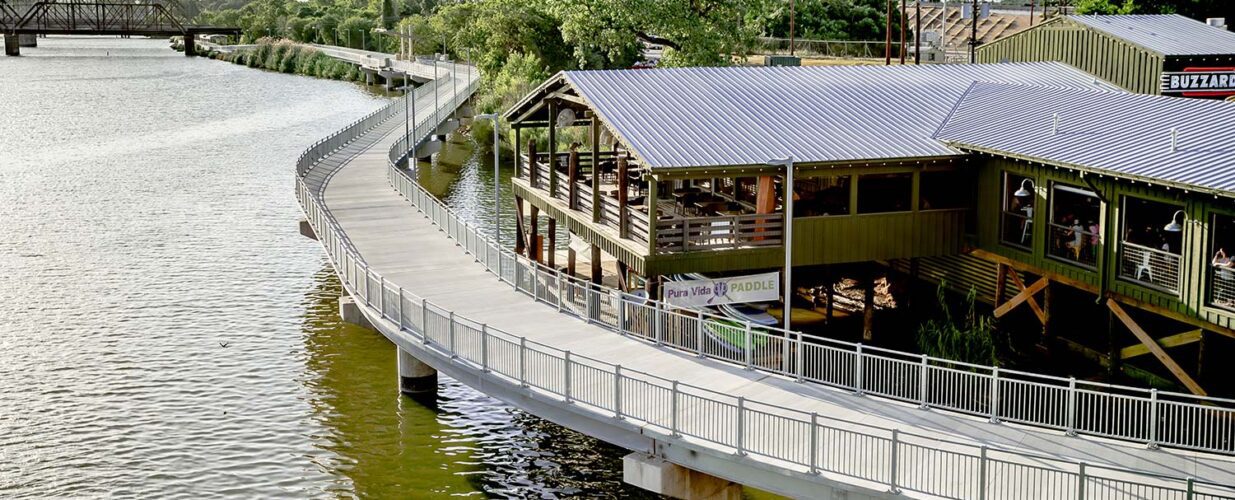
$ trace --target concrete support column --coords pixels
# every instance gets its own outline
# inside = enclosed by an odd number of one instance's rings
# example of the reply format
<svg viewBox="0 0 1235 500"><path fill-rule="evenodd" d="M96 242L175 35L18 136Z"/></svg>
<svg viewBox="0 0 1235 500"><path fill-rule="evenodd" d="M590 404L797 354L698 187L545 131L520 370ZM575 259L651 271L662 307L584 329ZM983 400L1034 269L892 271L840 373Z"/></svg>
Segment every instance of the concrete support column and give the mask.
<svg viewBox="0 0 1235 500"><path fill-rule="evenodd" d="M401 348L396 348L400 393L411 395L431 394L436 392L437 384L437 371L427 364L417 359L409 353Z"/></svg>
<svg viewBox="0 0 1235 500"><path fill-rule="evenodd" d="M193 57L196 51L195 46L195 34L186 34L184 37L184 55L187 57Z"/></svg>
<svg viewBox="0 0 1235 500"><path fill-rule="evenodd" d="M742 499L742 486L736 483L675 464L658 457L636 452L623 457L623 480L627 483L649 491L676 499L693 500L699 499L738 500Z"/></svg>
<svg viewBox="0 0 1235 500"><path fill-rule="evenodd" d="M20 47L29 47L33 48L38 46L38 39L37 35L31 34L22 34L18 36L19 41L18 43Z"/></svg>
<svg viewBox="0 0 1235 500"><path fill-rule="evenodd" d="M372 325L360 310L360 306L356 302L350 295L343 293L339 299L339 315L343 322L370 329L374 329Z"/></svg>
<svg viewBox="0 0 1235 500"><path fill-rule="evenodd" d="M19 56L20 52L19 37L16 35L5 34L4 36L5 56Z"/></svg>

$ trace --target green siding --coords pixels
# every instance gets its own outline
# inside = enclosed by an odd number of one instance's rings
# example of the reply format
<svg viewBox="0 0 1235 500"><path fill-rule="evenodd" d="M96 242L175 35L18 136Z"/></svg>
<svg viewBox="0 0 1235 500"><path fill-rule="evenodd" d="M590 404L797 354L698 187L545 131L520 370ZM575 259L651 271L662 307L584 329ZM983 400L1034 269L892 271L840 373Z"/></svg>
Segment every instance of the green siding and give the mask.
<svg viewBox="0 0 1235 500"><path fill-rule="evenodd" d="M964 210L934 210L895 213L797 218L794 224L794 265L828 264L955 254L959 252L964 232Z"/></svg>
<svg viewBox="0 0 1235 500"><path fill-rule="evenodd" d="M1160 90L1159 78L1163 67L1163 56L1088 27L1064 18L1057 18L1024 31L982 46L977 49L977 60L981 63L1054 61L1064 62L1133 92L1148 94L1158 94Z"/></svg>

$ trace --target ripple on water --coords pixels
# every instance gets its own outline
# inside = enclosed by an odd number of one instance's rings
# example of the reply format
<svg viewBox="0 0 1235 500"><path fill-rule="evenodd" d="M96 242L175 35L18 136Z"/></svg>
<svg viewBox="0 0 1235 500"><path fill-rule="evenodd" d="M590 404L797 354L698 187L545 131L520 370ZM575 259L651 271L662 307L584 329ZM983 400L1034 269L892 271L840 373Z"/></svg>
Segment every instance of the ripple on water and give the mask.
<svg viewBox="0 0 1235 500"><path fill-rule="evenodd" d="M12 118L0 124L0 275L9 278L0 289L0 497L429 497L450 495L512 497L646 497L619 482L621 451L515 410L445 377L431 407L397 395L394 348L377 334L339 323L336 312L339 287L317 244L298 236L291 169L302 148L382 104L380 99L353 85L270 73L174 54L160 41L52 37L19 58L0 58L0 115ZM472 159L443 185L476 206L467 213L482 218L492 178Z"/></svg>

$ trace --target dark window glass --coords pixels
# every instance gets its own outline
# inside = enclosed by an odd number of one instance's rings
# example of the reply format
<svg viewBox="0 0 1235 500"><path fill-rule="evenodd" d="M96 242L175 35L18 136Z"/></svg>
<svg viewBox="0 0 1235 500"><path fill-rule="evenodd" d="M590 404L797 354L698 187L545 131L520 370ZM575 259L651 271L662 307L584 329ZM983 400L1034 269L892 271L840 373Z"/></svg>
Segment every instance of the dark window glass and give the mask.
<svg viewBox="0 0 1235 500"><path fill-rule="evenodd" d="M1027 177L1005 173L1003 187L1001 211L1001 241L1007 244L1027 249L1032 247L1033 237L1033 216L1037 199L1035 188L1033 180Z"/></svg>
<svg viewBox="0 0 1235 500"><path fill-rule="evenodd" d="M1123 197L1122 224L1119 271L1121 277L1170 292L1179 292L1183 228L1182 214L1176 214L1181 210L1181 206L1131 197Z"/></svg>
<svg viewBox="0 0 1235 500"><path fill-rule="evenodd" d="M1100 223L1101 201L1092 191L1061 184L1054 184L1051 191L1051 214L1048 232L1047 255L1078 264L1091 267L1095 266L1100 243L1102 229Z"/></svg>
<svg viewBox="0 0 1235 500"><path fill-rule="evenodd" d="M924 210L972 208L975 190L975 177L968 172L954 171L944 172L924 172L920 174L919 209Z"/></svg>
<svg viewBox="0 0 1235 500"><path fill-rule="evenodd" d="M911 209L912 189L912 173L898 173L896 174L870 174L860 176L858 184L858 213L863 214L907 211Z"/></svg>
<svg viewBox="0 0 1235 500"><path fill-rule="evenodd" d="M811 177L794 180L795 190L794 217L806 217L849 214L850 188L850 176L834 176L830 177Z"/></svg>
<svg viewBox="0 0 1235 500"><path fill-rule="evenodd" d="M1212 244L1213 254L1210 261L1211 275L1211 303L1217 306L1235 310L1235 254L1235 217L1223 215L1213 215L1212 230L1213 239Z"/></svg>

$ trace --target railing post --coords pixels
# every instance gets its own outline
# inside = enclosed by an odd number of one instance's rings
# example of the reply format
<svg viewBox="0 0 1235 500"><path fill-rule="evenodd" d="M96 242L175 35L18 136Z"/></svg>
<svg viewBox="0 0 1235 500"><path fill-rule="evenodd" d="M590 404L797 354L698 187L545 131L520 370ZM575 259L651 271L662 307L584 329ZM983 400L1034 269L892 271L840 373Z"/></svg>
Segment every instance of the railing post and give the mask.
<svg viewBox="0 0 1235 500"><path fill-rule="evenodd" d="M456 349L456 326L455 313L451 310L448 314L448 331L449 337L448 337L450 357L453 359L458 357Z"/></svg>
<svg viewBox="0 0 1235 500"><path fill-rule="evenodd" d="M1077 436L1076 425L1076 412L1077 400L1076 381L1075 377L1069 377L1067 409L1067 421L1066 436Z"/></svg>
<svg viewBox="0 0 1235 500"><path fill-rule="evenodd" d="M889 481L890 485L890 492L895 494L900 492L897 479L898 473L898 468L899 430L893 428L892 432L890 456L890 477Z"/></svg>
<svg viewBox="0 0 1235 500"><path fill-rule="evenodd" d="M555 270L555 278L556 282L557 294L556 298L558 313L562 312L563 308L563 291L562 276L560 270Z"/></svg>
<svg viewBox="0 0 1235 500"><path fill-rule="evenodd" d="M798 332L797 337L797 344L794 350L795 354L796 378L796 382L801 383L804 381L804 363L803 365L804 357L804 340L801 332ZM786 335L786 341L788 341L788 335Z"/></svg>
<svg viewBox="0 0 1235 500"><path fill-rule="evenodd" d="M988 449L986 445L982 445L980 449L979 474L978 476L979 480L978 490L979 492L979 500L986 500L988 460L987 457Z"/></svg>
<svg viewBox="0 0 1235 500"><path fill-rule="evenodd" d="M614 417L619 420L623 419L621 407L622 407L621 388L621 384L622 376L621 372L622 368L620 364L615 366L614 377Z"/></svg>
<svg viewBox="0 0 1235 500"><path fill-rule="evenodd" d="M679 428L679 382L675 379L672 384L671 397L671 426L670 424L671 435L675 437L680 437Z"/></svg>
<svg viewBox="0 0 1235 500"><path fill-rule="evenodd" d="M1185 500L1193 500L1195 496L1195 480L1191 477L1186 478L1185 493Z"/></svg>
<svg viewBox="0 0 1235 500"><path fill-rule="evenodd" d="M1159 409L1158 394L1158 390L1155 388L1150 390L1151 397L1150 400L1150 415L1148 421L1148 448L1153 449L1158 449L1158 413Z"/></svg>
<svg viewBox="0 0 1235 500"><path fill-rule="evenodd" d="M854 380L856 395L860 396L864 394L864 376L862 344L860 342L856 347L856 354Z"/></svg>
<svg viewBox="0 0 1235 500"><path fill-rule="evenodd" d="M571 392L571 353L568 349L564 355L564 393L565 403L569 404L572 403Z"/></svg>
<svg viewBox="0 0 1235 500"><path fill-rule="evenodd" d="M660 302L655 302L653 317L653 322L655 341L657 346L662 345L662 326L661 307Z"/></svg>
<svg viewBox="0 0 1235 500"><path fill-rule="evenodd" d="M481 357L482 371L486 373L490 372L488 358L488 331L487 324L481 324Z"/></svg>
<svg viewBox="0 0 1235 500"><path fill-rule="evenodd" d="M428 300L422 298L421 316L422 344L428 345L429 341L429 337L428 336L429 330L427 322L428 314L427 307L428 309Z"/></svg>
<svg viewBox="0 0 1235 500"><path fill-rule="evenodd" d="M404 309L403 305L404 299L403 288L399 286L397 299L398 301L397 309L398 319L398 328L401 332L404 328Z"/></svg>
<svg viewBox="0 0 1235 500"><path fill-rule="evenodd" d="M1086 485L1087 481L1086 472L1086 466L1085 462L1079 462L1078 474L1077 493L1076 498L1079 500L1084 500L1086 497Z"/></svg>
<svg viewBox="0 0 1235 500"><path fill-rule="evenodd" d="M520 337L519 375L519 379L521 387L527 388L528 386L526 379L526 337Z"/></svg>
<svg viewBox="0 0 1235 500"><path fill-rule="evenodd" d="M818 416L817 412L812 412L810 420L810 439L809 450L810 456L808 461L810 474L819 474L818 463Z"/></svg>
<svg viewBox="0 0 1235 500"><path fill-rule="evenodd" d="M618 331L619 335L626 335L627 331L626 324L626 303L625 294L619 290L617 313Z"/></svg>
<svg viewBox="0 0 1235 500"><path fill-rule="evenodd" d="M992 423L1000 423L998 410L999 404L999 386L1000 382L999 375L999 368L996 366L992 368L992 374L990 390L990 398L989 421Z"/></svg>
<svg viewBox="0 0 1235 500"><path fill-rule="evenodd" d="M929 409L928 400L928 378L929 374L928 357L925 353L921 355L919 375L920 381L920 398L919 405L920 409Z"/></svg>
<svg viewBox="0 0 1235 500"><path fill-rule="evenodd" d="M705 335L704 328L705 330L705 321L704 317L701 313L696 319L696 353L699 358L705 357L703 346Z"/></svg>
<svg viewBox="0 0 1235 500"><path fill-rule="evenodd" d="M753 370L752 339L752 329L751 322L747 320L744 326L744 344L745 370Z"/></svg>
<svg viewBox="0 0 1235 500"><path fill-rule="evenodd" d="M531 288L532 296L535 302L539 301L538 290L539 272L537 263L533 260L529 259L529 274L531 278Z"/></svg>
<svg viewBox="0 0 1235 500"><path fill-rule="evenodd" d="M386 293L385 280L384 276L379 276L379 285L380 289L379 296L380 305L379 312L380 316L384 319L387 317L386 308Z"/></svg>
<svg viewBox="0 0 1235 500"><path fill-rule="evenodd" d="M594 318L593 303L597 296L596 291L590 284L584 288L584 295L586 323L591 324Z"/></svg>
<svg viewBox="0 0 1235 500"><path fill-rule="evenodd" d="M740 456L745 456L746 454L744 447L745 428L745 399L742 395L738 397L737 412L737 434L736 453Z"/></svg>

